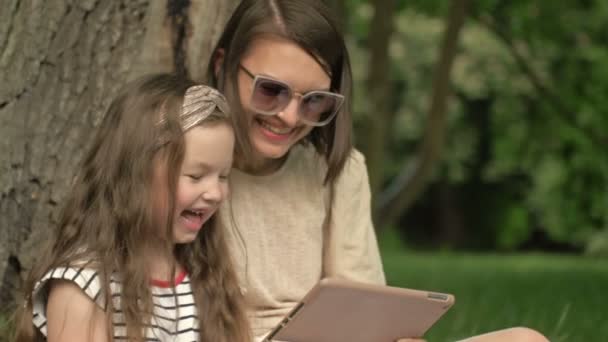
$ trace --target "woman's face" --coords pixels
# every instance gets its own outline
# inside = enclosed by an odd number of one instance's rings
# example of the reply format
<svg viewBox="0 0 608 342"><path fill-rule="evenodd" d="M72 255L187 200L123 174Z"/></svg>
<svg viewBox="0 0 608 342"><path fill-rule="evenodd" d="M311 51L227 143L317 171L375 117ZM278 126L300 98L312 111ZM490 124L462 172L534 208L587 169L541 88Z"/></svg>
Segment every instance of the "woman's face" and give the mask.
<svg viewBox="0 0 608 342"><path fill-rule="evenodd" d="M292 41L276 36L265 35L257 38L253 41L241 60L241 65L254 75L263 75L285 83L296 93L303 94L315 90L329 91L331 80L318 62L304 50ZM253 89L253 78L240 68L238 75L239 91L242 107L246 110L248 134L254 153L253 159L255 163L260 165L269 164L285 155L293 145L309 134L313 127L305 124L298 118L298 105L300 100L299 96L294 96L284 110L274 115L267 115L256 113L251 106L251 97Z"/></svg>

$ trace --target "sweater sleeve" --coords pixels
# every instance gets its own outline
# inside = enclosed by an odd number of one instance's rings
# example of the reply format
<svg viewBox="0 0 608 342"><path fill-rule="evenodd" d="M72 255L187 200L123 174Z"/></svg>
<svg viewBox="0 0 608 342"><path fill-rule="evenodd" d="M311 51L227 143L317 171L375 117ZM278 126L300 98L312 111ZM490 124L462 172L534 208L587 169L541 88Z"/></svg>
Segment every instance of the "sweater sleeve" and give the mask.
<svg viewBox="0 0 608 342"><path fill-rule="evenodd" d="M339 277L362 282L384 284L385 279L371 215L371 198L369 181L364 156L354 149L343 171L336 181L334 198L330 221L326 231L326 235L324 263L324 277Z"/></svg>

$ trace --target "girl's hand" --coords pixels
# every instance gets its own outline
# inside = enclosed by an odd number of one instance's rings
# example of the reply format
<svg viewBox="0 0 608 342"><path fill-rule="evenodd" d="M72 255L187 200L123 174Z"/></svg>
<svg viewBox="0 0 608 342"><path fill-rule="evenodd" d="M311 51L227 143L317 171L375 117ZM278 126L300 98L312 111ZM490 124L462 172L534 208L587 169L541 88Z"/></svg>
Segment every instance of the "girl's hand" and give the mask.
<svg viewBox="0 0 608 342"><path fill-rule="evenodd" d="M395 341L398 342L425 342L427 341L423 339L413 338L405 338Z"/></svg>

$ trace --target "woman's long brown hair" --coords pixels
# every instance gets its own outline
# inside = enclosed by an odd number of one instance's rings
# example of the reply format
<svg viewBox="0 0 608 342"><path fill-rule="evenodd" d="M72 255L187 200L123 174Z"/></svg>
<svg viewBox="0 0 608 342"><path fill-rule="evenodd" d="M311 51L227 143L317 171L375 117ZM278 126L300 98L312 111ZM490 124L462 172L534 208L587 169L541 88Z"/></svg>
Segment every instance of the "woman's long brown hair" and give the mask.
<svg viewBox="0 0 608 342"><path fill-rule="evenodd" d="M239 97L238 86L238 75L240 62L254 40L264 34L276 35L287 39L297 44L319 62L331 79L330 89L345 95L345 101L335 118L327 126L315 127L302 142L310 142L325 159L328 165L324 183L333 183L340 174L352 150L352 124L351 113L352 91L352 79L350 62L344 39L336 19L328 6L322 0L242 0L229 20L215 48L207 68L207 74L210 84L219 88L226 95L235 114L232 118L236 132L237 152L235 158L246 163L253 149L249 140L247 119ZM216 69L219 55L223 56L221 65Z"/></svg>
<svg viewBox="0 0 608 342"><path fill-rule="evenodd" d="M250 331L241 294L225 240L222 225L213 218L207 222L195 241L189 244L174 245L172 227L176 186L184 153L184 140L179 117L185 92L194 83L172 75L161 74L144 77L129 84L111 104L80 167L50 243L31 271L24 288L25 299L20 307L16 321L15 342L35 341L41 337L32 322L32 293L36 283L49 271L57 267L86 265L98 272L105 301L109 336L114 336L111 325L113 307L110 289L110 277L117 277L121 282L120 308L124 314L129 341L144 341L146 326L152 317L153 307L150 286L150 270L146 260L152 251L162 251L174 261L173 270L179 265L188 272L198 312L200 341L250 341ZM161 169L166 170L166 191L162 194L166 216L160 224L154 215L153 197L156 201L160 193L153 188L154 169L160 163ZM229 122L229 118L219 112L204 120L203 125L218 121ZM165 119L164 124L158 124L162 114Z"/></svg>

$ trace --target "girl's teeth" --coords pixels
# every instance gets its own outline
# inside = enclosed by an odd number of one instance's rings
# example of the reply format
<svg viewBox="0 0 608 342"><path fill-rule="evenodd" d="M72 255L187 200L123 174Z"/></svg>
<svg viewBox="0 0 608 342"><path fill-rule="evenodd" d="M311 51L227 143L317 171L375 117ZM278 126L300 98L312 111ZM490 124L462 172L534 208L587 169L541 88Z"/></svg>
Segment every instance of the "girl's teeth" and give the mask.
<svg viewBox="0 0 608 342"><path fill-rule="evenodd" d="M197 211L187 210L188 213L192 215L195 215L200 217L202 216L202 212Z"/></svg>

